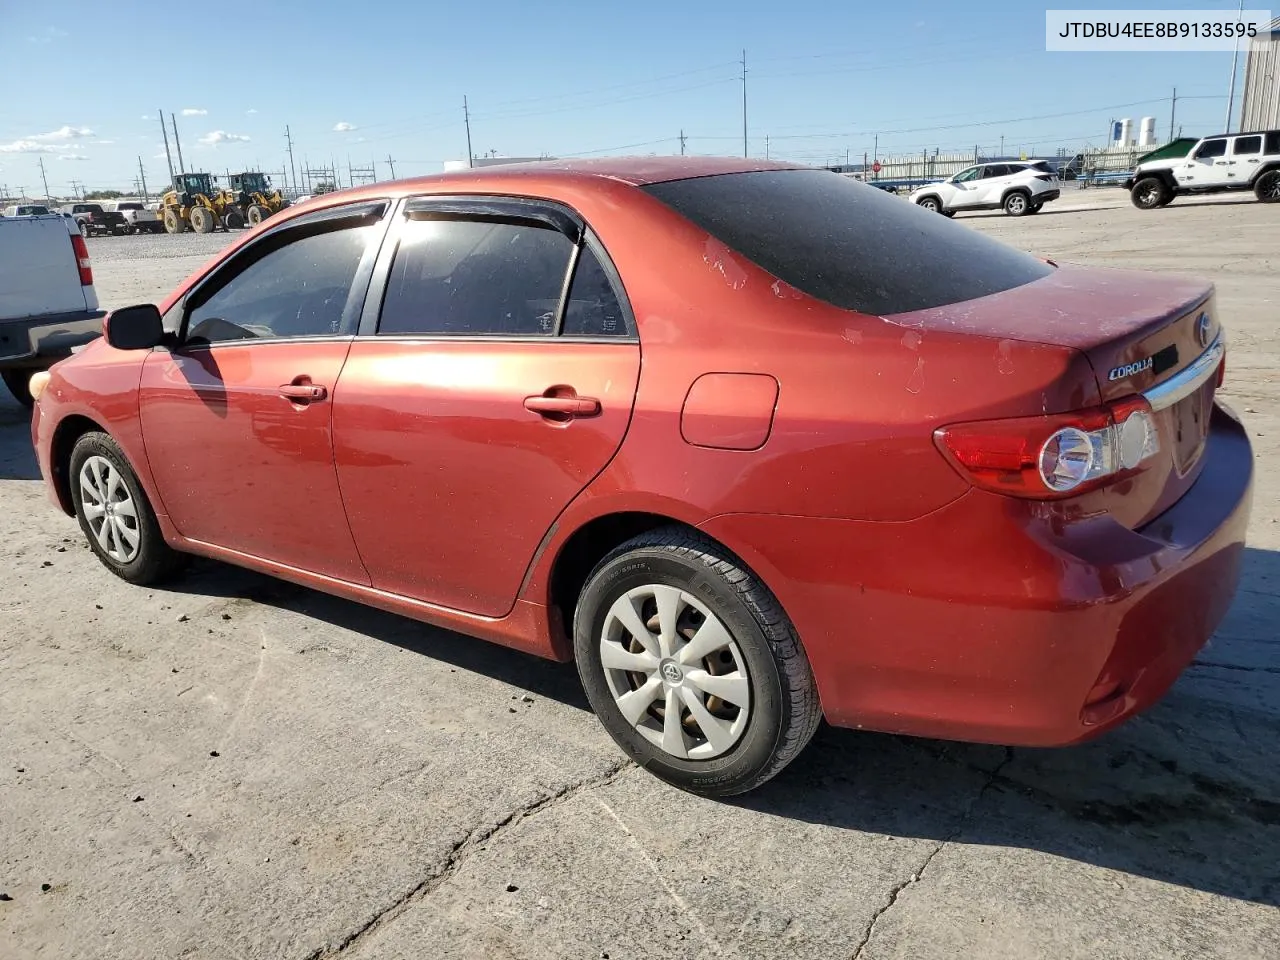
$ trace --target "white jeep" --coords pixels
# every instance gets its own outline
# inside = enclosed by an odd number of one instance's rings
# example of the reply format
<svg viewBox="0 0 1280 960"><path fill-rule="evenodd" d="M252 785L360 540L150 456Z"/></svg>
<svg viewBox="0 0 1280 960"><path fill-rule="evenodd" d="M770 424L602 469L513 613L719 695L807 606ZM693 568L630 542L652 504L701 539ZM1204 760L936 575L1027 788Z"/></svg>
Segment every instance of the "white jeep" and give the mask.
<svg viewBox="0 0 1280 960"><path fill-rule="evenodd" d="M1165 206L1178 195L1244 190L1252 190L1260 202L1280 202L1280 130L1210 136L1199 141L1185 157L1162 158L1139 164L1124 185L1130 191L1133 204L1140 209L1147 210Z"/></svg>

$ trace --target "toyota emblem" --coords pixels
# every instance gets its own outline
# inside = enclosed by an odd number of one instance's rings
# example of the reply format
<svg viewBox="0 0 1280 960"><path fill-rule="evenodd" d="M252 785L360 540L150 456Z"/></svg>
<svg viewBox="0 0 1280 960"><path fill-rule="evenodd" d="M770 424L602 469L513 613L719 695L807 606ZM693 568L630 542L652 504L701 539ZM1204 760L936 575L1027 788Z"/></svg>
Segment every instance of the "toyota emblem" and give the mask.
<svg viewBox="0 0 1280 960"><path fill-rule="evenodd" d="M1211 319L1207 313L1202 312L1199 316L1196 323L1196 334L1200 347L1204 348L1208 346L1210 341L1211 323Z"/></svg>

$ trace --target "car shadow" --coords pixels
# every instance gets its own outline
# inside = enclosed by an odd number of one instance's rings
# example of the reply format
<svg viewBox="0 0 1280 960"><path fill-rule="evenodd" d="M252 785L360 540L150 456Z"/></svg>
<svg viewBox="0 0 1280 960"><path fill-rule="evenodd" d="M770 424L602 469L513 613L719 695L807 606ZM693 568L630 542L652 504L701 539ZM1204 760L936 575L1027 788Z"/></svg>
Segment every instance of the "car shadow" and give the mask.
<svg viewBox="0 0 1280 960"><path fill-rule="evenodd" d="M0 479L29 480L39 480L40 476L35 454L30 438L31 410L17 402L4 386L0 384Z"/></svg>
<svg viewBox="0 0 1280 960"><path fill-rule="evenodd" d="M1240 593L1214 639L1166 699L1144 715L1088 744L1062 749L1003 748L822 728L809 748L778 777L750 795L724 802L749 809L833 828L928 839L939 843L979 844L1054 855L1142 877L1239 899L1280 906L1280 765L1276 764L1280 730L1280 641L1273 626L1280 621L1280 553L1246 549ZM553 663L240 569L199 560L176 588L188 594L244 598L301 614L503 682L579 710L589 710L573 665Z"/></svg>

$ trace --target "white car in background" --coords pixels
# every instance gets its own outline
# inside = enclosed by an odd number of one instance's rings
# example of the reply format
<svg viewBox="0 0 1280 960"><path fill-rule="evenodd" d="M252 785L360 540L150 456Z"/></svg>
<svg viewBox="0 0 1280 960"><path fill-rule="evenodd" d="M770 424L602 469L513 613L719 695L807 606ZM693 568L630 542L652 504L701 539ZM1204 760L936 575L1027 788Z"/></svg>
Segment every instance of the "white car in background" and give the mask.
<svg viewBox="0 0 1280 960"><path fill-rule="evenodd" d="M124 216L129 232L134 234L149 233L160 233L164 227L155 210L147 207L142 201L124 200L108 204L108 209L119 212Z"/></svg>
<svg viewBox="0 0 1280 960"><path fill-rule="evenodd" d="M1010 217L1038 213L1044 204L1060 197L1060 190L1057 175L1047 163L1032 161L999 161L975 164L945 180L918 188L910 194L911 201L925 208L950 216L961 210L986 210L1003 209Z"/></svg>

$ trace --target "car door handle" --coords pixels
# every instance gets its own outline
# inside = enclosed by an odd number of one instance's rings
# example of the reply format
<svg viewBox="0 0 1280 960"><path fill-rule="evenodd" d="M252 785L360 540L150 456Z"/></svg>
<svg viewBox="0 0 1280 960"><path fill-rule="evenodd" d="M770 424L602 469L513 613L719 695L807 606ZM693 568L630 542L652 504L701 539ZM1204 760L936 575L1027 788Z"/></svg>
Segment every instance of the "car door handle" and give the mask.
<svg viewBox="0 0 1280 960"><path fill-rule="evenodd" d="M524 398L524 407L528 410L553 419L567 419L596 416L600 413L601 405L598 399L573 395L541 395Z"/></svg>
<svg viewBox="0 0 1280 960"><path fill-rule="evenodd" d="M1216 161L1215 160L1214 165L1228 165L1230 164L1226 161Z"/></svg>
<svg viewBox="0 0 1280 960"><path fill-rule="evenodd" d="M301 376L296 378L290 383L281 385L278 389L280 395L293 402L305 404L324 400L327 396L326 387L312 383L309 377Z"/></svg>
<svg viewBox="0 0 1280 960"><path fill-rule="evenodd" d="M1251 158L1246 161L1246 162L1251 163L1259 163L1261 159L1257 158Z"/></svg>

